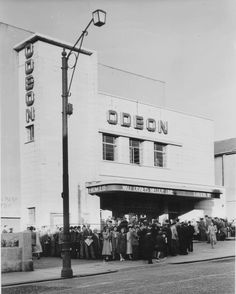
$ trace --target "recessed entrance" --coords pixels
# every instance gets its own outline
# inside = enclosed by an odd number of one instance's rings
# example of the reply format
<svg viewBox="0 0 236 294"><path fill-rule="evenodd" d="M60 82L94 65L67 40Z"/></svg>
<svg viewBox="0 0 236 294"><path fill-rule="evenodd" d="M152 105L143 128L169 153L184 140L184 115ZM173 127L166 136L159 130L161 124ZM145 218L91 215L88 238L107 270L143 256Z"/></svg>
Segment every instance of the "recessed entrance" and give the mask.
<svg viewBox="0 0 236 294"><path fill-rule="evenodd" d="M143 193L114 192L112 193L106 193L100 194L100 201L101 209L106 210L111 210L114 217L119 217L126 214L147 215L147 218L156 218L164 213L168 213L170 218L174 218L187 212L193 210L195 205L200 199L196 199L184 197L176 197L165 195L151 195Z"/></svg>

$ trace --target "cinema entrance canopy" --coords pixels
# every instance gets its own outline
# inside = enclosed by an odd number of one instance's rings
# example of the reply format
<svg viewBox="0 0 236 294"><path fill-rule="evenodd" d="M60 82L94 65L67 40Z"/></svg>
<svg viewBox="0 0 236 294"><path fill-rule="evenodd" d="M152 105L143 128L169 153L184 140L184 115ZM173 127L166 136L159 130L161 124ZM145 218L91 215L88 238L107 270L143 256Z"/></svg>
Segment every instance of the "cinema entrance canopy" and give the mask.
<svg viewBox="0 0 236 294"><path fill-rule="evenodd" d="M138 215L145 214L151 218L160 216L165 213L169 214L170 219L176 217L197 208L200 208L201 206L209 208L213 205L212 200L220 197L221 191L215 187L190 185L171 183L155 182L155 184L146 183L130 182L105 182L87 183L87 187L89 195L96 195L100 197L100 206L102 210L111 210L114 217L126 214L133 213ZM207 201L209 205L205 205ZM200 204L204 202L204 206Z"/></svg>

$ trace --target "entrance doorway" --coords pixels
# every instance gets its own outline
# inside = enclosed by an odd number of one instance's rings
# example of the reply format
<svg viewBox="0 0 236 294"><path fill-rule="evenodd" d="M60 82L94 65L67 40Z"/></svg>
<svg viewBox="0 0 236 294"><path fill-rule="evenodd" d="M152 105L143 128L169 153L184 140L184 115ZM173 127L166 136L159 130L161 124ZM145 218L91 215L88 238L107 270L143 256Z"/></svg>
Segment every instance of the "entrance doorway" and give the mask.
<svg viewBox="0 0 236 294"><path fill-rule="evenodd" d="M169 219L173 219L185 213L194 209L195 203L199 201L199 199L189 197L185 197L164 195L157 195L142 193L117 192L108 193L100 194L100 204L102 210L108 210L112 211L112 216L116 218L121 217L125 215L136 215L139 217L146 214L146 219L149 220L156 219L160 216L164 214L169 214Z"/></svg>

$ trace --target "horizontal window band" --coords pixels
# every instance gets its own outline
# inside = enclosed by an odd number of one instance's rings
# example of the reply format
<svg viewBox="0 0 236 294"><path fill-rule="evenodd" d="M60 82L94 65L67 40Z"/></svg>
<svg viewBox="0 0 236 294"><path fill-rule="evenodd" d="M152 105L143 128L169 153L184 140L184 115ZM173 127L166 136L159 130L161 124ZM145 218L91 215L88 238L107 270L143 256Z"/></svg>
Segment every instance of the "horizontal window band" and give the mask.
<svg viewBox="0 0 236 294"><path fill-rule="evenodd" d="M123 137L136 139L142 141L156 142L165 144L170 145L181 147L183 146L183 144L179 142L171 141L160 138L153 138L142 136L138 136L136 135L119 132L115 132L111 130L105 130L101 129L97 132L108 135L112 135L116 137Z"/></svg>

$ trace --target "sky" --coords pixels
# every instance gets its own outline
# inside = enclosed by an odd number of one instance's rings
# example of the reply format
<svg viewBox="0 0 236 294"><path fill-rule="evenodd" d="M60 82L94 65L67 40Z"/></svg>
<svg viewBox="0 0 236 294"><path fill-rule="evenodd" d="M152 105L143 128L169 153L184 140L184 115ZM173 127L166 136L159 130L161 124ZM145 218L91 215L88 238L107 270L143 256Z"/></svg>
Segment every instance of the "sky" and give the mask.
<svg viewBox="0 0 236 294"><path fill-rule="evenodd" d="M236 137L236 16L236 0L118 0L4 0L0 0L0 21L35 32L73 43L81 33L91 19L91 12L99 8L107 12L107 24L100 28L93 26L89 27L89 33L84 42L84 48L92 49L98 51L98 61L104 64L138 74L160 80L165 82L165 104L167 108L209 118L214 121L214 140L221 140Z"/></svg>

